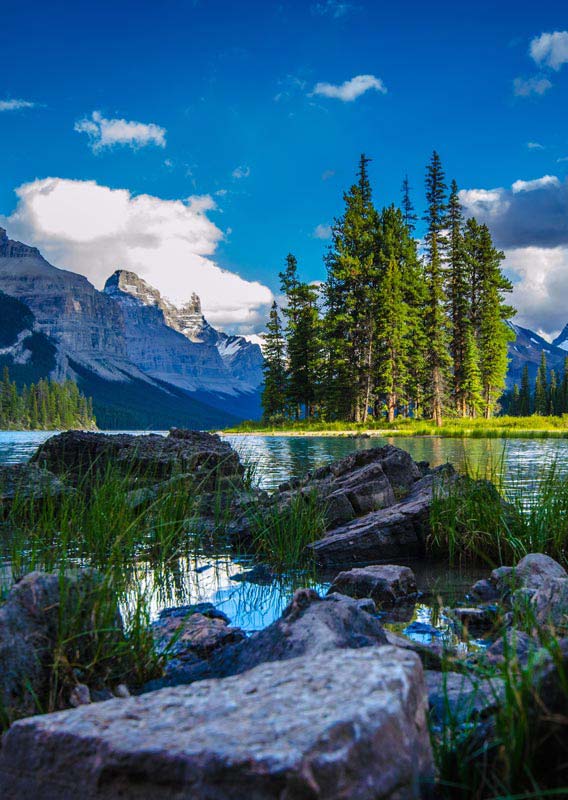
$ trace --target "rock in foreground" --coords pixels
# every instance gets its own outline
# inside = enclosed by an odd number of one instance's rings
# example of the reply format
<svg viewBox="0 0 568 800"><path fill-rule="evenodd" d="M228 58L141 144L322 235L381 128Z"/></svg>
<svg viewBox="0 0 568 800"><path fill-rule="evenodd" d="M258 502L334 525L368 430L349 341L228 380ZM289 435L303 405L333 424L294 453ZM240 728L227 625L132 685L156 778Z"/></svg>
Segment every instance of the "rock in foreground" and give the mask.
<svg viewBox="0 0 568 800"><path fill-rule="evenodd" d="M5 800L36 797L46 800L169 800L344 800L418 800L421 782L433 779L433 762L426 721L426 695L421 664L416 655L389 646L349 652L335 651L316 657L263 665L240 676L158 691L129 700L112 701L15 723L4 738L0 759L0 796Z"/></svg>

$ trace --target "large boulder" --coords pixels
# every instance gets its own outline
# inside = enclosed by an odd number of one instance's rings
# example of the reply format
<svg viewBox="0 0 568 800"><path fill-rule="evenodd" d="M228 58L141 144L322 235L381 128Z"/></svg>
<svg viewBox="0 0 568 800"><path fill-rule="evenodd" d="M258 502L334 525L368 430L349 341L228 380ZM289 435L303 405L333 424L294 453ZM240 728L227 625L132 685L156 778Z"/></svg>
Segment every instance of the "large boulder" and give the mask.
<svg viewBox="0 0 568 800"><path fill-rule="evenodd" d="M0 796L5 800L36 797L46 800L175 800L309 800L419 800L422 782L432 782L434 769L426 719L427 704L421 663L416 655L390 646L349 652L338 650L282 663L268 663L237 677L159 691L135 698L108 702L17 722L5 735L0 756Z"/></svg>
<svg viewBox="0 0 568 800"><path fill-rule="evenodd" d="M421 470L406 451L391 445L358 451L309 473L303 480L296 480L282 484L277 502L285 504L298 493L315 493L325 503L328 529L334 528L364 514L391 506L423 476Z"/></svg>
<svg viewBox="0 0 568 800"><path fill-rule="evenodd" d="M0 515L6 514L17 504L21 502L28 507L30 503L34 505L60 499L64 495L71 491L70 487L66 486L58 477L51 472L34 464L17 464L15 465L0 465Z"/></svg>
<svg viewBox="0 0 568 800"><path fill-rule="evenodd" d="M194 483L203 491L215 489L221 479L227 479L237 486L241 486L244 469L235 450L217 435L196 431L172 429L168 436L155 435L107 434L71 431L52 437L39 447L31 461L59 475L66 475L77 484L88 474L102 474L111 469L138 482L142 480L152 481L165 480L181 473L193 475Z"/></svg>
<svg viewBox="0 0 568 800"><path fill-rule="evenodd" d="M536 622L543 627L552 627L555 631L564 633L568 632L568 578L551 578L535 592L531 599L531 609L534 614Z"/></svg>
<svg viewBox="0 0 568 800"><path fill-rule="evenodd" d="M425 553L426 539L430 531L430 513L435 491L441 494L457 479L454 471L447 465L442 469L435 470L413 483L409 493L399 502L380 510L374 511L328 531L324 537L310 546L317 562L323 565L342 565L352 563L367 563L399 557L420 556Z"/></svg>
<svg viewBox="0 0 568 800"><path fill-rule="evenodd" d="M417 591L416 580L413 572L409 567L396 565L373 565L340 572L334 579L328 593L335 592L357 598L371 597L376 603L389 605L416 597Z"/></svg>

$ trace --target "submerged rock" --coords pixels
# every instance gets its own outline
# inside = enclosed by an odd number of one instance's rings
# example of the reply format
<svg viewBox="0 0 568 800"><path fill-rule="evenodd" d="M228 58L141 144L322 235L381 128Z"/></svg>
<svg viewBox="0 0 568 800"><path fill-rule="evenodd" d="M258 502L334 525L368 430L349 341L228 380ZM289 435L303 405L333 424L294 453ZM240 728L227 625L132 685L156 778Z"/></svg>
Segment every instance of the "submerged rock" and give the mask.
<svg viewBox="0 0 568 800"><path fill-rule="evenodd" d="M371 597L377 603L388 605L415 597L417 593L416 579L411 569L405 566L391 565L374 565L341 572L336 576L330 588L329 593L335 592L357 598Z"/></svg>
<svg viewBox="0 0 568 800"><path fill-rule="evenodd" d="M105 703L15 723L5 737L0 756L0 794L4 800L41 796L42 800L139 800L165 800L184 797L194 800L368 800L416 800L420 795L420 783L433 781L434 767L426 720L426 696L421 664L416 654L386 646L347 653L339 650L283 663L268 663L237 677L155 692L141 697Z"/></svg>

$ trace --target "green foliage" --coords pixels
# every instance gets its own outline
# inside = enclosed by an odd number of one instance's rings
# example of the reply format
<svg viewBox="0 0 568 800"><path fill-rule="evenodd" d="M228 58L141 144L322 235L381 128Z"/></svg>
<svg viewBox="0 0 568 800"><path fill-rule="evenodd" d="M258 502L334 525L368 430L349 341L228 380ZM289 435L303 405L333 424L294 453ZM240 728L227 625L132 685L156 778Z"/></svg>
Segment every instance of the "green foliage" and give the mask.
<svg viewBox="0 0 568 800"><path fill-rule="evenodd" d="M269 420L277 415L283 415L286 407L286 376L285 353L285 343L277 304L274 302L271 309L265 338L264 361L264 383L262 397L263 417Z"/></svg>
<svg viewBox="0 0 568 800"><path fill-rule="evenodd" d="M95 422L91 400L85 397L74 382L68 381L61 383L42 379L37 383L18 391L16 383L10 380L9 370L6 366L0 386L0 429L51 430L75 428L91 428L95 426Z"/></svg>

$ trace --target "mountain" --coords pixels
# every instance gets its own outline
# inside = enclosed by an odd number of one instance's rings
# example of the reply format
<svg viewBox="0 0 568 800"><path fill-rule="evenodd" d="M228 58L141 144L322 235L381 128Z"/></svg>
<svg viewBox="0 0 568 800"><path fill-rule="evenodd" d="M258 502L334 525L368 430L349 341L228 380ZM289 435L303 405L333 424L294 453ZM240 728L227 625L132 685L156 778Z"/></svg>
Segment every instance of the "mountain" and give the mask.
<svg viewBox="0 0 568 800"><path fill-rule="evenodd" d="M508 322L511 329L515 334L515 340L509 343L509 367L507 377L507 387L511 389L516 382L519 386L524 365L528 364L530 380L534 383L543 351L546 356L548 370L553 369L558 373L562 373L564 368L564 361L568 354L568 342L564 339L566 343L565 348L558 344L562 334L551 343L533 331ZM568 334L568 325L564 330Z"/></svg>
<svg viewBox="0 0 568 800"><path fill-rule="evenodd" d="M176 424L197 427L218 427L241 419L259 408L259 388L262 378L262 354L260 348L241 337L231 337L212 328L202 316L199 298L195 296L180 310L163 299L157 291L132 273L119 271L109 278L103 292L97 291L84 276L51 266L37 249L9 239L4 229L0 228L0 290L6 309L12 299L21 303L20 312L0 315L0 363L7 364L18 382L27 382L47 374L59 380L69 377L77 380L82 390L92 396L99 425L106 427L168 427ZM22 324L12 318L20 313ZM36 351L28 350L32 342Z"/></svg>

